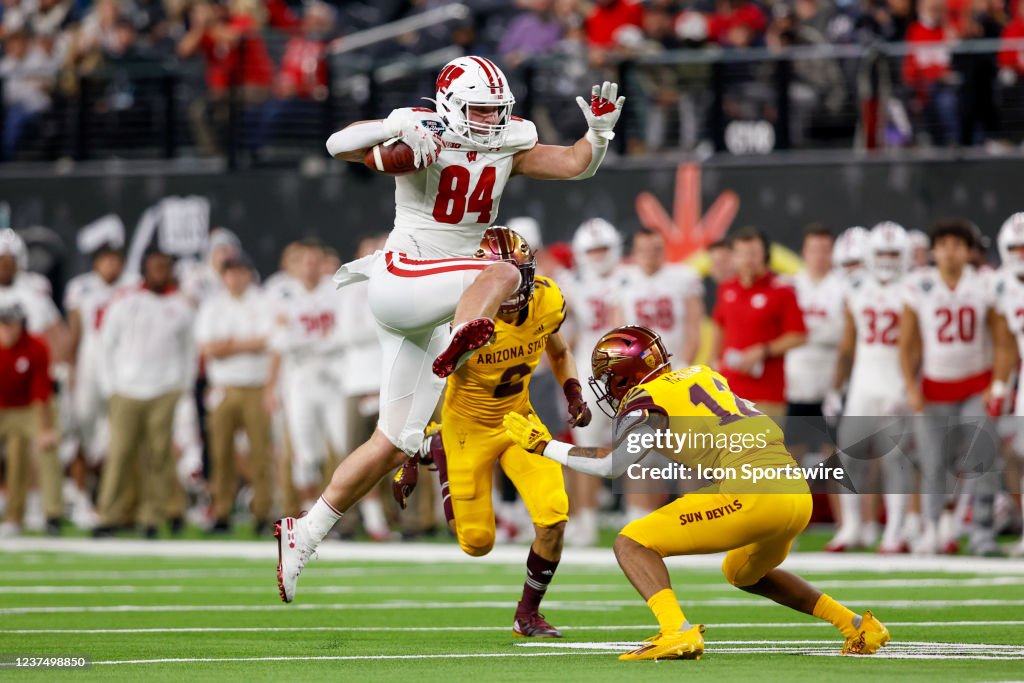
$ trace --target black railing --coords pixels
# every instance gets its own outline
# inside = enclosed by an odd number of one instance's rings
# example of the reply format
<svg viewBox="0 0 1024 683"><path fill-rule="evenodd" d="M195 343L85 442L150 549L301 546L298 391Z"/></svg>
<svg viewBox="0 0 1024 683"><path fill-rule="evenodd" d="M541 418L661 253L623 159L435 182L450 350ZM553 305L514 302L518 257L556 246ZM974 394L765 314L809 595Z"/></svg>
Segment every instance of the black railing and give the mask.
<svg viewBox="0 0 1024 683"><path fill-rule="evenodd" d="M1024 46L991 39L949 46L949 72L939 84L908 84L901 79L902 61L917 48L904 44L796 47L783 50L691 50L635 56L599 70L590 68L583 50L530 61L507 73L518 97L517 113L535 120L545 141L568 143L584 131L574 99L598 79L617 78L629 100L616 144L626 154L763 153L786 149L879 148L938 145L1019 144L1024 137L1024 79L997 68L996 53L1003 48L1024 50ZM327 57L326 95L319 99L278 100L236 84L222 100L209 96L200 62L159 61L114 63L80 76L52 93L50 107L28 118L12 158L20 160L131 158L162 159L212 155L226 159L229 168L255 164L292 163L307 155L324 155L323 142L334 129L357 119L385 116L392 108L423 104L419 97L431 97L437 68L459 52L449 49L393 62L345 52Z"/></svg>

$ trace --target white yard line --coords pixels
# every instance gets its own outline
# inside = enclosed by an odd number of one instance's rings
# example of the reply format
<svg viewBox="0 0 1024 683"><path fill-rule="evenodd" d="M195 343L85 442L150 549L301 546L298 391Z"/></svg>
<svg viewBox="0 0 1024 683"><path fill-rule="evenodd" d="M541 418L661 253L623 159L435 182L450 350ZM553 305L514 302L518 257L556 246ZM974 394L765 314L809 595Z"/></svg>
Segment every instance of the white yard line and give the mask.
<svg viewBox="0 0 1024 683"><path fill-rule="evenodd" d="M109 557L132 556L177 558L238 559L276 561L276 544L272 541L141 541L125 539L71 539L21 538L4 540L4 550L16 553L43 552L61 552ZM860 571L877 573L920 572L998 574L1024 574L1024 559L984 558L952 556L926 557L865 554L793 553L782 566L797 571ZM431 564L442 562L467 562L467 556L454 544L431 543L386 544L326 542L318 550L319 559L331 561L374 561ZM595 568L617 566L611 549L566 548L561 561L563 566ZM528 551L524 546L497 546L488 556L473 559L472 563L522 564ZM669 558L669 565L694 569L720 569L723 554Z"/></svg>
<svg viewBox="0 0 1024 683"><path fill-rule="evenodd" d="M0 634L143 634L170 633L251 633L288 632L501 632L510 630L510 626L506 624L498 626L449 626L433 627L351 626L271 627L187 627L96 629L0 629ZM1024 620L981 620L977 621L885 621L888 627L920 627L933 628L1005 626L1024 626ZM819 621L802 623L792 622L760 622L712 623L707 626L713 632L728 629L734 630L792 628L824 628L832 625ZM558 626L564 631L601 631L634 630L649 631L657 628L657 624L627 624L623 625L594 625Z"/></svg>
<svg viewBox="0 0 1024 683"><path fill-rule="evenodd" d="M385 610L434 609L509 609L515 605L515 601L445 601L423 602L408 600L370 603L301 603L288 606L279 605L113 605L91 606L36 606L0 608L0 615L63 613L190 612L230 612L300 610L364 610L377 609ZM960 600L850 600L844 601L847 606L862 607L920 609L938 609L952 607L1024 607L1024 600L964 599ZM573 601L545 600L545 608L569 611L606 611L613 608L635 607L643 604L638 600L591 600ZM778 605L766 599L719 599L686 601L687 607L753 607L777 609Z"/></svg>

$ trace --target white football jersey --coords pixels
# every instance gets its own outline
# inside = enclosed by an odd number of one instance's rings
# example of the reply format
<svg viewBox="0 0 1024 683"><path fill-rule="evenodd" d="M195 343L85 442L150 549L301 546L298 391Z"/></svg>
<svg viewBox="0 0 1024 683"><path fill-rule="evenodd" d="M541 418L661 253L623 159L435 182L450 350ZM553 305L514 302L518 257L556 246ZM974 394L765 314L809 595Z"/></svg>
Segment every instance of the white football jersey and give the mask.
<svg viewBox="0 0 1024 683"><path fill-rule="evenodd" d="M792 279L807 331L807 343L787 352L785 356L786 398L791 403L820 403L832 384L838 353L838 345L842 337L844 323L843 294L854 280L846 279L833 271L816 283L804 272L799 272Z"/></svg>
<svg viewBox="0 0 1024 683"><path fill-rule="evenodd" d="M296 293L302 286L296 279L284 271L277 271L266 279L262 287L263 294L272 306L278 306L286 299Z"/></svg>
<svg viewBox="0 0 1024 683"><path fill-rule="evenodd" d="M102 322L102 318L120 283L109 284L94 271L90 271L76 276L69 281L65 290L64 307L67 312L78 311L81 322L81 336L80 349L91 341L99 330Z"/></svg>
<svg viewBox="0 0 1024 683"><path fill-rule="evenodd" d="M992 362L992 345L986 318L989 309L993 306L990 278L967 265L955 289L951 289L945 284L934 267L913 272L906 280L907 285L904 291L904 301L917 315L922 344L922 374L925 379L944 382L958 381L978 375L990 369Z"/></svg>
<svg viewBox="0 0 1024 683"><path fill-rule="evenodd" d="M685 315L686 300L690 297L703 297L704 290L702 281L695 271L688 266L680 264L667 264L652 275L648 275L635 265L624 268L622 273L624 282L619 298L624 324L638 324L654 330L659 333L669 352L679 358L685 343Z"/></svg>
<svg viewBox="0 0 1024 683"><path fill-rule="evenodd" d="M578 273L559 284L572 313L573 328L575 332L574 353L582 382L592 375L591 358L594 347L599 339L613 328L615 321L614 313L620 304L620 297L624 288L624 272L618 267L607 277L582 276Z"/></svg>
<svg viewBox="0 0 1024 683"><path fill-rule="evenodd" d="M1000 269L993 286L996 310L1005 318L1010 331L1015 337L1022 362L1021 366L1018 370L1018 378L1024 378L1024 282L1012 273ZM1017 394L1016 415L1024 417L1024 390L1019 386Z"/></svg>
<svg viewBox="0 0 1024 683"><path fill-rule="evenodd" d="M416 257L441 258L473 255L477 249L483 232L496 219L503 190L510 176L515 153L533 148L538 140L535 125L529 121L512 116L505 144L497 148L481 149L449 134L436 111L423 108L410 108L422 116L421 123L431 130L441 133L445 147L436 161L422 171L396 177L396 212L394 228L388 237L385 249Z"/></svg>
<svg viewBox="0 0 1024 683"><path fill-rule="evenodd" d="M900 321L903 307L902 296L906 284L899 279L885 285L869 275L853 284L846 297L846 306L854 322L856 334L855 352L847 400L846 415L878 415L886 404L905 400L905 388L898 349Z"/></svg>
<svg viewBox="0 0 1024 683"><path fill-rule="evenodd" d="M282 354L287 372L302 367L316 366L324 369L324 363L333 360L333 356L339 349L335 332L339 303L339 298L333 284L326 280L311 290L301 285L283 291L274 311L274 330L271 335L270 346L272 350Z"/></svg>

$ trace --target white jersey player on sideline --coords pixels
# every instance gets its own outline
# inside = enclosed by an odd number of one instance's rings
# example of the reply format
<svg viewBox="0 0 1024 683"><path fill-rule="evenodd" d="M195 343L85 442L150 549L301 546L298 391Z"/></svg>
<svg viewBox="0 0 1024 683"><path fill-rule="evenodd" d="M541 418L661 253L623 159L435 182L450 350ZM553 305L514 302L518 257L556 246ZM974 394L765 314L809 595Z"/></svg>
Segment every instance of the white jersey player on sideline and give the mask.
<svg viewBox="0 0 1024 683"><path fill-rule="evenodd" d="M997 240L1001 265L995 280L994 291L996 308L1003 318L1009 332L1016 339L1018 363L1015 368L1009 365L994 379L990 394L988 412L991 417L996 418L1005 412L1015 416L1010 420L1011 444L1016 455L1024 462L1024 365L1024 290L1024 212L1012 214L1002 225ZM1018 384L1015 405L1007 405L1009 397L1009 380L1015 370ZM1024 537L1010 552L1015 556L1024 556Z"/></svg>
<svg viewBox="0 0 1024 683"><path fill-rule="evenodd" d="M833 264L840 272L848 277L858 277L864 267L868 240L868 230L861 226L854 226L845 230L836 238L833 248Z"/></svg>
<svg viewBox="0 0 1024 683"><path fill-rule="evenodd" d="M105 421L105 400L100 389L98 372L99 358L99 332L104 314L121 283L124 264L124 253L118 245L107 243L100 246L91 253L92 269L74 277L66 285L64 305L71 334L73 377L71 386L73 419L81 451L90 465L96 465L102 459L106 446Z"/></svg>
<svg viewBox="0 0 1024 683"><path fill-rule="evenodd" d="M455 59L442 68L435 84L435 111L419 107L395 109L386 119L353 123L330 137L326 147L334 158L359 163L377 144L398 140L411 147L417 171L396 178L396 217L383 251L342 266L335 278L340 286L369 279L367 298L376 321L382 349L382 378L379 423L374 435L340 463L322 496L304 518L283 518L277 527L279 591L284 602L292 602L302 567L337 520L383 476L403 461L396 448L412 456L420 447L425 428L444 387L444 379L491 339L498 307L522 286L519 270L514 264L473 259L483 233L495 220L506 183L512 174L547 180L590 178L602 163L624 102L614 82L593 87L589 102L576 98L589 127L585 136L569 147L538 144L535 125L511 115L515 101L503 72L487 58L468 56Z"/></svg>
<svg viewBox="0 0 1024 683"><path fill-rule="evenodd" d="M26 330L32 334L45 337L50 346L51 354L51 365L60 360L66 339L66 330L59 311L48 293L43 293L35 283L35 279L25 277L24 265L27 264L27 248L24 241L14 230L7 228L0 231L0 295L15 295L26 315Z"/></svg>
<svg viewBox="0 0 1024 683"><path fill-rule="evenodd" d="M990 280L968 264L974 237L973 225L957 219L938 222L930 234L936 266L915 271L907 278L900 332L901 365L911 412L924 416L914 419L921 487L923 532L914 550L926 554L957 551L958 530L948 505L958 464L968 458L976 465L981 461L982 473L967 480L967 488L972 497L972 522L969 551L978 554L997 554L992 508L999 477L994 464L985 464L999 455L990 452L998 440L990 420L981 420L979 428L987 432L956 449L949 426L951 418L979 419L986 415L985 405L993 375L993 343L998 344L1000 364L1006 360L1005 346L1013 346L995 310Z"/></svg>
<svg viewBox="0 0 1024 683"><path fill-rule="evenodd" d="M622 254L622 235L612 224L600 217L586 220L575 231L572 241L575 273L560 283L564 293L573 332L573 352L578 364L581 377L590 377L590 359L594 346L601 336L617 324L621 314L618 297L622 291L623 275L620 265ZM589 546L596 543L598 534L597 501L600 480L573 472L568 472L572 513L565 532L566 543L575 546ZM611 420L603 414L594 413L590 425L574 430L574 443L584 447L602 447L607 445L611 432ZM588 402L597 401L592 388L585 384L584 396Z"/></svg>
<svg viewBox="0 0 1024 683"><path fill-rule="evenodd" d="M878 551L882 553L907 552L909 548L904 532L907 498L914 475L911 462L902 456L910 441L900 420L892 419L908 413L898 347L904 278L911 266L911 245L905 229L894 222L882 222L870 230L867 254L867 273L851 284L845 298L845 327L832 389L826 400L825 411L830 417L842 414L837 441L849 477L862 493L873 473L869 472L871 460L880 459L885 492L886 525ZM839 496L843 523L825 549L834 553L872 545L874 541L873 523L863 509L863 496L845 492ZM844 407L840 392L849 383Z"/></svg>
<svg viewBox="0 0 1024 683"><path fill-rule="evenodd" d="M910 230L908 234L912 250L911 269L925 268L929 266L931 262L931 249L930 240L927 234L920 230Z"/></svg>
<svg viewBox="0 0 1024 683"><path fill-rule="evenodd" d="M825 226L811 226L804 234L801 252L805 263L805 268L793 276L792 280L807 330L807 343L787 352L785 356L785 385L789 416L804 417L821 417L823 400L830 387L835 368L839 342L843 332L843 296L849 282L832 268L833 237Z"/></svg>

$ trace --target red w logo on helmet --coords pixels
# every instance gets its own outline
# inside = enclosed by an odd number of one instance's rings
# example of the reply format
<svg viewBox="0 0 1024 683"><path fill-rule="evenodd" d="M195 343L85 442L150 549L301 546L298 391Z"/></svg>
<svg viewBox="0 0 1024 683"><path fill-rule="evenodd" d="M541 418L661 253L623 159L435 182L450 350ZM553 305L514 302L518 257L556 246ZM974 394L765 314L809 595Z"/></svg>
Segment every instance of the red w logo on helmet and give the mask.
<svg viewBox="0 0 1024 683"><path fill-rule="evenodd" d="M437 92L444 92L450 87L453 81L465 72L462 67L455 65L447 65L440 73L437 79L435 88Z"/></svg>

